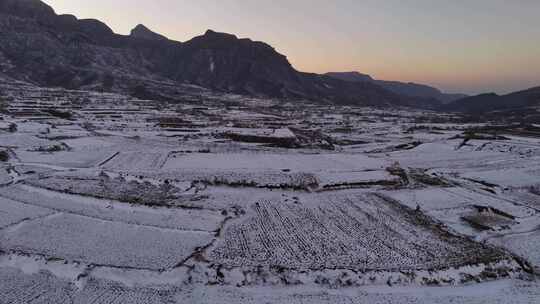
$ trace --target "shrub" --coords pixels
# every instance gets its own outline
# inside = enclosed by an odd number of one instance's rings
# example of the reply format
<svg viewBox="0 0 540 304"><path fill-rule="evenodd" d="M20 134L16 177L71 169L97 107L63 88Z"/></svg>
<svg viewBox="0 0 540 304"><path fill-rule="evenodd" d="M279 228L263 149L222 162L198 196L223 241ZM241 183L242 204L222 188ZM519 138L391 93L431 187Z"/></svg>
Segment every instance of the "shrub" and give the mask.
<svg viewBox="0 0 540 304"><path fill-rule="evenodd" d="M9 159L9 154L8 152L4 150L0 150L0 161L3 162L7 162Z"/></svg>
<svg viewBox="0 0 540 304"><path fill-rule="evenodd" d="M41 146L30 150L30 151L35 152L43 152L50 153L64 151L68 151L71 149L65 144L64 143L57 145L45 146Z"/></svg>

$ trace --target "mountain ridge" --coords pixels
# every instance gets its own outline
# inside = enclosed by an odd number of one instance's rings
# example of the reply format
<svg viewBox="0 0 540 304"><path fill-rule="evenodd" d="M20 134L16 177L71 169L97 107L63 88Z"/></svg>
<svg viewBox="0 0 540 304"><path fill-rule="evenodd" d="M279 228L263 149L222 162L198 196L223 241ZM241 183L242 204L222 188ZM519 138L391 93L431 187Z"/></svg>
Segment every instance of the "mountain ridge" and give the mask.
<svg viewBox="0 0 540 304"><path fill-rule="evenodd" d="M430 98L434 98L445 104L462 98L469 97L465 94L452 94L444 93L440 90L431 86L410 82L406 82L382 80L377 80L369 75L354 71L350 72L327 72L325 75L346 81L355 82L368 82L376 84L386 89L395 93L412 97Z"/></svg>
<svg viewBox="0 0 540 304"><path fill-rule="evenodd" d="M540 109L540 86L503 95L499 95L495 93L486 93L458 100L444 106L443 109L447 111L460 112L478 114L496 111L502 111L529 108L536 108Z"/></svg>
<svg viewBox="0 0 540 304"><path fill-rule="evenodd" d="M144 25L143 24L139 24L134 28L132 29L130 33L130 37L139 38L139 39L158 40L169 40L168 38L151 30Z"/></svg>
<svg viewBox="0 0 540 304"><path fill-rule="evenodd" d="M94 19L79 19L72 15L57 15L53 8L39 0L0 0L0 39L7 42L0 45L0 58L5 58L1 72L13 78L44 86L54 86L72 89L94 89L123 92L145 92L145 96L161 97L160 88L156 83L192 84L222 92L280 98L304 99L339 104L432 107L434 101L429 98L416 98L395 93L373 83L353 83L335 79L329 76L300 72L293 67L285 56L266 43L210 30L203 34L185 42L172 41L142 25L135 27L130 35L118 35L104 23Z"/></svg>

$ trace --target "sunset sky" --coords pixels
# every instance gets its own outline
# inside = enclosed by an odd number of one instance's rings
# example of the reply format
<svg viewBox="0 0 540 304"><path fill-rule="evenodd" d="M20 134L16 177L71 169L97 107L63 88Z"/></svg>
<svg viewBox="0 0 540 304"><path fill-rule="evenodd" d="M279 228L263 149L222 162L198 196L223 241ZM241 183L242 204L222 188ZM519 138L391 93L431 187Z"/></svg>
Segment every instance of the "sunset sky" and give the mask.
<svg viewBox="0 0 540 304"><path fill-rule="evenodd" d="M275 0L271 1L243 0L44 0L59 13L69 13L81 18L95 18L105 22L117 33L126 34L139 23L174 40L185 41L210 29L267 42L286 55L297 69L305 72L358 71L369 74L378 79L409 81L430 84L449 92L481 93L491 91L504 93L540 85L540 0L352 0Z"/></svg>

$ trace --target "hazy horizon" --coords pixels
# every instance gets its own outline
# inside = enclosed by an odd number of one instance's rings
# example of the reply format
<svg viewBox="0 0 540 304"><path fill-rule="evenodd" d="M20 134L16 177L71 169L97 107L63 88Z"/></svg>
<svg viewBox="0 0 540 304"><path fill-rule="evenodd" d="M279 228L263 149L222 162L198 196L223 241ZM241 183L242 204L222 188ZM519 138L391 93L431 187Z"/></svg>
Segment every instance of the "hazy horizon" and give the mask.
<svg viewBox="0 0 540 304"><path fill-rule="evenodd" d="M421 83L435 86L446 92L474 94L488 92L507 93L540 85L540 19L536 16L540 8L540 2L532 0L509 1L495 0L455 1L451 3L422 0L409 1L406 5L396 0L383 1L367 0L362 1L340 0L329 2L318 0L277 1L270 4L244 0L221 1L217 3L207 0L194 2L183 0L128 1L44 0L60 14L73 14L80 18L92 18L101 20L119 34L126 34L138 24L143 24L153 30L174 40L186 41L211 29L269 43L288 58L295 68L301 71L320 73L335 71L359 71L379 79Z"/></svg>

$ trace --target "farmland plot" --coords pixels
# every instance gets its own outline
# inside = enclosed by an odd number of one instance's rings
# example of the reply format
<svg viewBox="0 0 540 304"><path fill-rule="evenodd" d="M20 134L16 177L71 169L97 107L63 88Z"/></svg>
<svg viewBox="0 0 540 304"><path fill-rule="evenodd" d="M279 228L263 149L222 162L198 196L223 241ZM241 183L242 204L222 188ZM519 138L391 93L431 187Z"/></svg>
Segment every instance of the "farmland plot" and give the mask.
<svg viewBox="0 0 540 304"><path fill-rule="evenodd" d="M247 209L251 205L259 200L266 199L273 200L282 198L282 195L287 195L291 198L297 196L297 192L292 191L285 189L265 189L240 187L218 186L213 186L199 185L200 189L196 190L198 199L183 202L183 206L197 210L214 210L222 212L225 211L230 212L228 211L236 212Z"/></svg>
<svg viewBox="0 0 540 304"><path fill-rule="evenodd" d="M74 293L73 296L75 300L74 302L82 304L87 303L103 304L118 303L141 304L160 304L175 303L171 300L174 294L172 291L147 288L129 288L122 284L110 281L102 280L90 280L82 291Z"/></svg>
<svg viewBox="0 0 540 304"><path fill-rule="evenodd" d="M6 190L2 194L0 191L0 197L10 198L16 201L24 202L25 204L47 208L60 212L67 213L111 221L161 228L181 230L206 231L210 232L218 229L223 217L219 213L215 211L196 209L158 208L150 208L142 206L136 206L124 203L74 195L71 195L25 185L15 185L4 189Z"/></svg>
<svg viewBox="0 0 540 304"><path fill-rule="evenodd" d="M41 146L49 145L54 142L48 140L39 138L35 134L27 133L17 133L11 134L0 134L0 146L5 147L10 147L16 149L30 149ZM58 144L58 142L55 143Z"/></svg>
<svg viewBox="0 0 540 304"><path fill-rule="evenodd" d="M335 190L345 188L343 189L361 187L367 188L367 187L379 185L384 186L399 186L401 181L397 176L392 176L389 172L381 170L376 171L354 171L328 172L324 174L319 174L318 177L320 183L320 187L324 190Z"/></svg>
<svg viewBox="0 0 540 304"><path fill-rule="evenodd" d="M257 304L261 303L274 304L290 303L295 304L354 304L363 303L398 304L453 304L457 303L464 304L507 304L511 303L536 304L540 295L540 285L536 282L516 282L506 280L499 282L492 282L465 286L437 287L376 287L355 288L346 293L333 290L300 287L281 290L274 288L246 288L242 289L227 287L207 288L197 288L186 292L186 296L178 297L179 302L186 303L215 304L229 303L248 304Z"/></svg>
<svg viewBox="0 0 540 304"><path fill-rule="evenodd" d="M92 175L59 175L37 179L30 179L26 182L31 185L51 190L69 193L114 200L140 205L152 206L173 207L179 204L184 199L190 199L182 196L182 189L179 189L169 184L155 185L148 182L142 183L133 180L129 181L121 177L112 178L104 174L98 176Z"/></svg>
<svg viewBox="0 0 540 304"><path fill-rule="evenodd" d="M71 303L72 299L72 295L77 288L69 282L58 279L51 275L46 273L24 274L20 271L12 268L8 268L0 267L0 274L0 304L4 304L53 303L63 304Z"/></svg>
<svg viewBox="0 0 540 304"><path fill-rule="evenodd" d="M461 142L460 140L449 140L445 141L432 143L422 145L410 151L403 151L391 153L390 156L397 161L403 166L417 168L442 168L459 172L464 171L481 170L497 168L503 169L515 166L521 166L526 163L535 163L532 159L527 160L522 158L518 155L509 154L491 151L470 151L462 150L458 148Z"/></svg>
<svg viewBox="0 0 540 304"><path fill-rule="evenodd" d="M428 218L409 209L402 207L396 202L375 194L361 195L350 194L345 196L331 195L314 198L315 203L302 205L264 201L259 202L253 205L249 218L235 222L226 228L224 236L209 255L212 260L234 266L274 266L297 269L314 269L337 268L361 270L396 270L437 269L484 262L494 262L504 258L504 254L497 250L449 234L442 230Z"/></svg>
<svg viewBox="0 0 540 304"><path fill-rule="evenodd" d="M536 144L536 145L529 143L525 143L518 141L505 142L487 141L489 142L481 141L483 142L477 141L479 142L473 141L475 142L469 143L475 151L491 151L505 153L522 156L523 157L540 156L540 145Z"/></svg>
<svg viewBox="0 0 540 304"><path fill-rule="evenodd" d="M48 165L42 166L38 164L36 165L18 165L14 166L14 169L18 174L23 175L31 175L44 176L50 173L52 173L56 171L58 171L50 167L54 167L52 166L46 166Z"/></svg>
<svg viewBox="0 0 540 304"><path fill-rule="evenodd" d="M528 206L537 210L540 210L540 185L534 187L530 187L519 189L514 189L510 191L505 192L504 195L510 199L516 201L520 202L524 205Z"/></svg>
<svg viewBox="0 0 540 304"><path fill-rule="evenodd" d="M363 155L309 154L294 154L290 155L257 153L253 154L230 153L226 154L202 154L192 153L168 159L161 170L157 172L148 172L136 171L131 174L165 178L177 181L199 181L214 185L246 186L264 188L286 188L312 190L320 188L333 188L363 186L367 186L375 184L388 185L397 184L396 178L383 171L389 163L383 160L372 158Z"/></svg>
<svg viewBox="0 0 540 304"><path fill-rule="evenodd" d="M24 204L0 197L0 229L1 229L28 219L32 219L52 214L54 212L52 210L33 206Z"/></svg>
<svg viewBox="0 0 540 304"><path fill-rule="evenodd" d="M33 304L66 303L84 304L88 303L103 304L119 303L142 304L188 303L209 304L235 303L242 304L257 304L261 303L278 304L286 303L297 304L342 304L365 303L404 304L428 304L436 303L447 304L455 303L474 304L502 304L513 303L536 304L540 293L540 289L537 282L516 282L508 280L463 286L441 287L374 287L356 288L345 293L334 290L300 286L282 289L270 288L241 288L214 286L199 286L187 289L171 289L131 288L124 285L104 280L89 279L80 289L70 282L58 278L48 272L41 272L28 274L12 268L0 268L0 300L0 304Z"/></svg>
<svg viewBox="0 0 540 304"><path fill-rule="evenodd" d="M498 185L502 187L521 187L536 186L540 185L540 172L534 170L522 168L524 169L505 168L507 169L493 170L486 170L478 172L468 172L462 175L466 178L474 180L486 182L491 184Z"/></svg>
<svg viewBox="0 0 540 304"><path fill-rule="evenodd" d="M20 162L31 164L44 164L68 167L85 168L95 166L111 155L116 151L118 143L113 140L109 141L93 137L84 137L75 139L57 140L49 140L40 135L39 137L28 134L16 134L7 137L6 145L17 147L15 151Z"/></svg>
<svg viewBox="0 0 540 304"><path fill-rule="evenodd" d="M449 187L447 188L437 188L415 189L392 191L384 191L383 193L397 200L402 204L412 208L420 208L424 213L441 222L455 231L465 235L473 236L477 236L479 232L473 221L469 221L470 217L478 213L478 208L483 208L495 210L506 215L505 218L511 217L504 226L511 228L520 221L534 217L537 212L523 201L505 196L498 196L486 191L473 191L460 187Z"/></svg>
<svg viewBox="0 0 540 304"><path fill-rule="evenodd" d="M532 232L516 234L511 234L506 236L494 238L489 241L492 243L507 248L514 253L517 254L532 263L533 267L536 267L537 271L540 270L540 227L536 227L536 230Z"/></svg>
<svg viewBox="0 0 540 304"><path fill-rule="evenodd" d="M61 167L86 168L90 168L97 165L112 154L110 151L104 150L98 150L94 151L63 151L51 153L22 151L17 151L17 155L21 162L28 164L44 164Z"/></svg>
<svg viewBox="0 0 540 304"><path fill-rule="evenodd" d="M299 172L337 171L338 170L345 171L354 170L358 171L370 169L384 169L388 164L386 161L359 154L290 154L286 157L280 154L245 154L237 153L235 154L190 154L177 158L170 158L164 165L163 169L194 169L205 170L210 169L218 171L250 169L262 171L269 170L289 170Z"/></svg>
<svg viewBox="0 0 540 304"><path fill-rule="evenodd" d="M318 188L319 184L318 178L314 174L303 172L288 172L272 170L266 170L262 171L256 170L232 170L228 171L222 170L197 170L191 169L189 170L168 170L157 173L151 172L133 172L133 174L156 178L158 177L179 182L199 182L216 186L227 185L225 186L240 187L273 188L284 188L305 190Z"/></svg>
<svg viewBox="0 0 540 304"><path fill-rule="evenodd" d="M187 258L199 247L204 247L213 239L213 235L205 232L194 232L170 230L98 220L74 215L61 214L40 219L26 223L14 230L0 232L0 250L8 252L17 252L40 255L50 258L59 258L70 261L76 261L90 264L107 265L116 267L139 268L155 270L162 270L170 268L178 264Z"/></svg>
<svg viewBox="0 0 540 304"><path fill-rule="evenodd" d="M105 169L112 170L159 170L167 160L169 152L167 151L135 151L133 152L121 152L110 160L103 164L101 167Z"/></svg>
<svg viewBox="0 0 540 304"><path fill-rule="evenodd" d="M515 201L507 199L503 196L497 196L485 191L481 192L472 191L461 187L450 187L448 188L433 188L410 190L388 191L384 193L399 201L403 204L411 208L421 207L421 209L428 212L433 211L456 208L465 207L475 205L485 206L495 208L503 211L519 218L523 218L533 216L536 212L528 206L523 204L519 201Z"/></svg>
<svg viewBox="0 0 540 304"><path fill-rule="evenodd" d="M170 301L172 292L162 291L140 288L139 289L129 288L124 285L104 280L100 280L90 279L81 289L71 282L67 280L60 279L47 272L39 272L28 274L13 268L6 267L0 269L0 295L0 304L66 304L70 303L81 304L91 303L100 304L122 303L139 304L158 304L171 303Z"/></svg>

